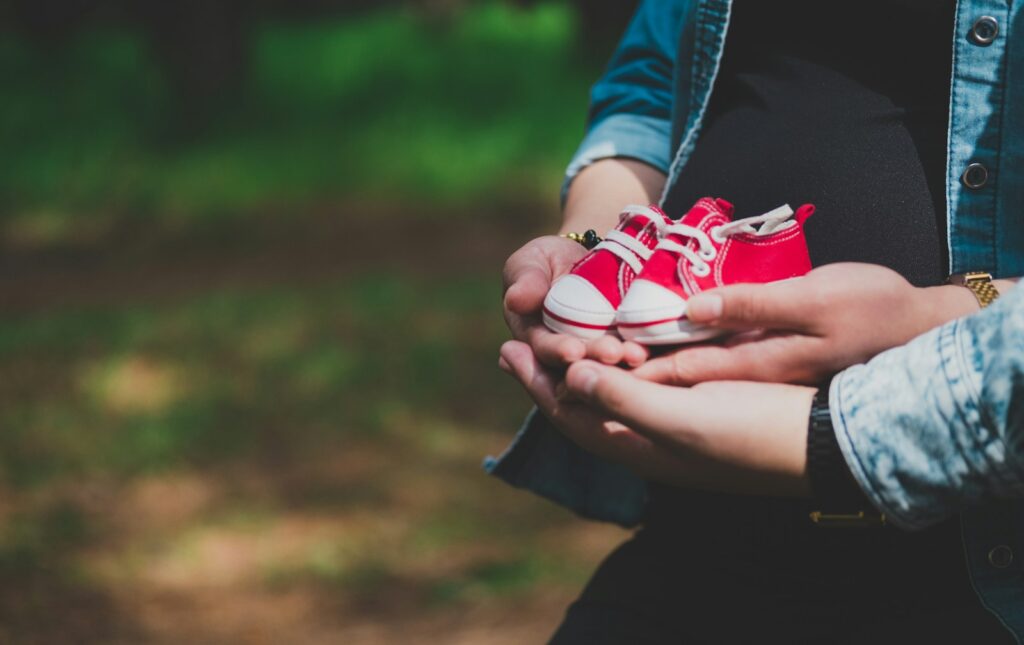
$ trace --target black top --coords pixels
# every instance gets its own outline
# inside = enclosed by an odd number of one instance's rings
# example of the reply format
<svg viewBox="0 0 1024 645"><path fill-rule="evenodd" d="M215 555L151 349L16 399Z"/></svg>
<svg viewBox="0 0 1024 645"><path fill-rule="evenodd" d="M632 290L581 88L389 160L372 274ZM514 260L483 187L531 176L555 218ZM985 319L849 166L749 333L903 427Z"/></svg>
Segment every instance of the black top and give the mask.
<svg viewBox="0 0 1024 645"><path fill-rule="evenodd" d="M806 225L811 257L815 266L840 261L870 262L889 266L917 285L939 284L946 278L945 205L944 188L948 110L955 0L863 0L852 4L814 0L735 0L723 58L700 138L665 206L676 217L703 195L721 196L735 203L738 217L753 216L782 204L816 203L818 210ZM795 567L827 568L842 562L848 553L871 553L895 579L912 578L921 592L958 594L969 588L956 519L913 534L890 529L856 531L818 529L810 525L808 510L823 510L822 501L759 498L692 492L652 484L647 524L660 530L715 534L746 533L767 562L786 562ZM927 579L904 568L902 552L937 554Z"/></svg>
<svg viewBox="0 0 1024 645"><path fill-rule="evenodd" d="M752 216L784 204L816 203L818 209L806 227L813 265L842 261L870 262L891 267L918 285L940 284L946 276L945 205L944 184L955 0L865 0L851 4L812 0L737 0L733 6L722 64L714 86L702 134L667 201L668 213L677 217L702 195L720 196L735 203L738 217Z"/></svg>

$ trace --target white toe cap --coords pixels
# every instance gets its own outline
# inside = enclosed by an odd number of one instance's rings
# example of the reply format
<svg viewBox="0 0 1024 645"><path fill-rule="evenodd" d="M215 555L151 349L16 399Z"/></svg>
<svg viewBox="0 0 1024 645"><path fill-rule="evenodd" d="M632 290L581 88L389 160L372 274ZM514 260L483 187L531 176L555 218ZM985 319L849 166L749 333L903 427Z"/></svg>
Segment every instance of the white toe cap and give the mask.
<svg viewBox="0 0 1024 645"><path fill-rule="evenodd" d="M615 309L603 294L592 284L587 280L576 275L570 274L558 279L548 292L544 304L545 308L556 315L565 317L572 320L592 324L608 324L614 319Z"/></svg>
<svg viewBox="0 0 1024 645"><path fill-rule="evenodd" d="M617 313L616 320L621 323L640 323L677 318L684 315L686 308L686 301L676 293L662 286L643 279L637 279L631 285Z"/></svg>

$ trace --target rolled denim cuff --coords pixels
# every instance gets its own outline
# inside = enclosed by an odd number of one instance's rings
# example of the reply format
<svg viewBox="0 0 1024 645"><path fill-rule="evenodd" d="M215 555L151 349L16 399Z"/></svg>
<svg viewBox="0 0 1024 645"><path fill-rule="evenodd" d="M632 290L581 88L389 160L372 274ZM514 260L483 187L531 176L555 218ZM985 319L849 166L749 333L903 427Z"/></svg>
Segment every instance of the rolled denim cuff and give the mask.
<svg viewBox="0 0 1024 645"><path fill-rule="evenodd" d="M630 158L644 162L667 174L671 159L670 149L671 121L661 118L628 114L614 114L600 121L589 130L568 167L561 191L561 201L564 206L572 180L586 167L601 159L610 158Z"/></svg>
<svg viewBox="0 0 1024 645"><path fill-rule="evenodd" d="M840 373L833 381L830 393L835 434L852 474L870 501L897 527L917 530L932 525L962 509L968 500L984 498L999 468L975 445L981 424L976 393L971 385L976 375L964 359L960 320L925 333L907 345L884 352L865 365L856 365Z"/></svg>
<svg viewBox="0 0 1024 645"><path fill-rule="evenodd" d="M964 387L963 367L955 347L953 326L932 330L910 344L883 353L865 365L854 366L840 373L833 381L830 392L833 422L838 442L852 474L872 504L887 516L888 521L898 527L911 530L925 528L958 511L965 491L956 489L974 482L964 476L969 468L961 451L962 437L970 433L970 412L963 407L976 407Z"/></svg>

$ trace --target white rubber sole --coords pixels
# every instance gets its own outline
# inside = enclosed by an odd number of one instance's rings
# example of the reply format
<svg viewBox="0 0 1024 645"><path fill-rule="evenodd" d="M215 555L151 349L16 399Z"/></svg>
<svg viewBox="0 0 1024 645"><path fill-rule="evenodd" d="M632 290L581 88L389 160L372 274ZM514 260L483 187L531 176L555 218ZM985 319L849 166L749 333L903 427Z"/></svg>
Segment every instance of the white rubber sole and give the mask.
<svg viewBox="0 0 1024 645"><path fill-rule="evenodd" d="M724 330L691 323L683 317L678 319L657 321L649 323L633 323L625 324L621 323L616 327L621 338L645 345L663 345L692 343L707 340L724 334Z"/></svg>
<svg viewBox="0 0 1024 645"><path fill-rule="evenodd" d="M556 316L545 309L542 315L543 323L550 329L558 333L562 333L586 340L592 340L607 335L615 335L614 314L608 317L608 322L604 325L579 322L573 321L562 316Z"/></svg>

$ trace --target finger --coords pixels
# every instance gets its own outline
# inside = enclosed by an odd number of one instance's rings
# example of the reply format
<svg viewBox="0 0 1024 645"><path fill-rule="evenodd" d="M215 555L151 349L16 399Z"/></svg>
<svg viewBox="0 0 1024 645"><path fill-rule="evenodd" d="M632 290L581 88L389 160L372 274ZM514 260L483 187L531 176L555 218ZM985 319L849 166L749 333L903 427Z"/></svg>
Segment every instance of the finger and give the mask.
<svg viewBox="0 0 1024 645"><path fill-rule="evenodd" d="M692 322L730 329L749 329L762 328L808 332L814 329L817 311L814 290L798 279L762 285L746 284L731 285L696 295L687 301L687 316Z"/></svg>
<svg viewBox="0 0 1024 645"><path fill-rule="evenodd" d="M594 407L639 432L653 438L674 435L685 430L686 411L691 396L689 390L657 384L642 380L621 369L602 365L592 361L581 361L571 366L566 376L567 387Z"/></svg>
<svg viewBox="0 0 1024 645"><path fill-rule="evenodd" d="M614 455L613 445L635 446L637 442L646 442L621 424L600 415L592 407L561 399L576 399L575 394L566 388L563 381L559 381L538 362L527 344L515 341L508 341L501 347L501 355L511 367L514 375L524 387L543 413L574 441L606 456ZM634 438L623 436L632 434Z"/></svg>
<svg viewBox="0 0 1024 645"><path fill-rule="evenodd" d="M623 344L623 360L629 367L636 367L647 361L650 355L649 350L644 346L632 341L625 341Z"/></svg>
<svg viewBox="0 0 1024 645"><path fill-rule="evenodd" d="M525 317L506 312L506 321L514 339L527 343L542 362L552 367L563 367L585 356L586 348L584 341L567 335L554 332L543 325L539 316L529 316Z"/></svg>
<svg viewBox="0 0 1024 645"><path fill-rule="evenodd" d="M614 336L610 335L605 335L591 341L586 344L586 356L591 359L607 364L617 364L623 360L624 353L624 349L622 341Z"/></svg>
<svg viewBox="0 0 1024 645"><path fill-rule="evenodd" d="M583 402L572 392L568 388L565 383L564 378L559 378L555 384L554 391L556 399L561 405L579 403Z"/></svg>
<svg viewBox="0 0 1024 645"><path fill-rule="evenodd" d="M607 417L590 405L560 401L555 393L558 388L553 377L536 360L527 345L513 340L502 346L501 354L540 409L569 439L599 457L622 464L642 477L674 484L686 483L690 468L669 451L619 422Z"/></svg>
<svg viewBox="0 0 1024 645"><path fill-rule="evenodd" d="M636 377L662 384L678 386L690 386L709 381L737 380L770 382L813 383L819 380L821 370L825 369L822 357L827 355L822 338L795 334L756 333L727 345L702 345L684 349L652 359L632 371Z"/></svg>
<svg viewBox="0 0 1024 645"><path fill-rule="evenodd" d="M525 265L515 271L514 278L505 291L504 305L507 310L522 315L529 315L539 312L551 283L551 276L549 268L539 262Z"/></svg>
<svg viewBox="0 0 1024 645"><path fill-rule="evenodd" d="M612 435L620 435L629 432L628 428L596 413L593 408L577 403L563 403L559 401L558 384L552 375L538 362L528 346L516 341L508 341L501 347L501 355L511 366L514 376L519 380L541 410L575 441L590 447L606 446L606 439ZM616 436L615 441L627 442L631 440ZM566 396L576 396L569 391Z"/></svg>
<svg viewBox="0 0 1024 645"><path fill-rule="evenodd" d="M567 365L584 357L587 351L585 343L580 339L564 334L555 333L538 323L527 328L523 340L527 342L540 362L550 367L563 368Z"/></svg>
<svg viewBox="0 0 1024 645"><path fill-rule="evenodd" d="M537 360L529 346L519 341L508 341L502 345L500 352L501 357L510 366L512 375L520 382L541 409L547 413L553 410L557 403L557 397L555 391L555 380L543 367Z"/></svg>
<svg viewBox="0 0 1024 645"><path fill-rule="evenodd" d="M506 361L504 357L499 356L498 364L499 368L508 373L512 374L512 368L510 364Z"/></svg>
<svg viewBox="0 0 1024 645"><path fill-rule="evenodd" d="M531 333L538 328L547 332L547 328L542 324L540 315L534 314L525 316L511 311L506 308L504 312L506 323L514 339L529 343Z"/></svg>
<svg viewBox="0 0 1024 645"><path fill-rule="evenodd" d="M639 378L661 384L680 386L688 386L705 381L743 378L736 375L759 368L756 364L751 364L748 357L737 351L719 346L710 345L685 349L649 360L632 371L633 375Z"/></svg>

